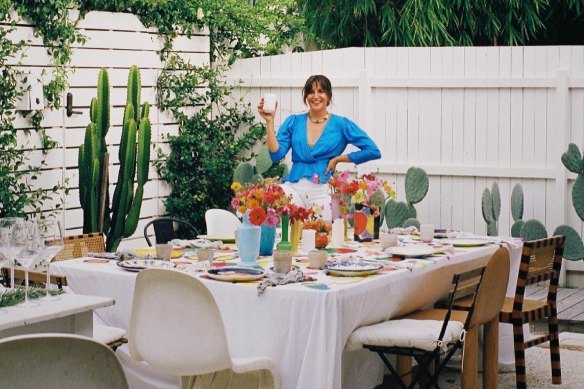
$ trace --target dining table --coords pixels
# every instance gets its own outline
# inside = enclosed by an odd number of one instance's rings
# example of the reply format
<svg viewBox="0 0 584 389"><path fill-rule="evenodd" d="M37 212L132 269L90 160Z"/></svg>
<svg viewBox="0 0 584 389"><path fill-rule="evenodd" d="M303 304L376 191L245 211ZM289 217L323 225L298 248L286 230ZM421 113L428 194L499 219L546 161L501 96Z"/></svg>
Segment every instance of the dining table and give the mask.
<svg viewBox="0 0 584 389"><path fill-rule="evenodd" d="M510 238L480 237L473 240L479 243L458 245L452 242L432 241L433 253L414 257L393 255L382 249L378 241L366 242L346 241L342 246L328 248L328 264L367 261L383 265L373 274L357 276L308 267L306 252L293 258L293 267L304 273L304 281L258 289L262 279L246 282L213 278L187 250L184 256L175 260L176 268L201 279L211 292L217 303L225 325L231 354L237 357L268 356L278 365L282 388L373 388L380 384L386 371L381 359L375 354L364 349L352 350L346 347L349 336L356 328L395 318L432 305L449 291L453 274L485 265L493 252L503 245L510 250L511 273L506 295L513 296L522 246L522 241ZM115 261L83 258L52 263L53 272L67 277L71 292L111 297L117 304L95 313L105 324L128 329L135 281L137 273ZM145 363L131 360L127 346L122 346L117 352L132 388L178 388L179 378L158 371ZM214 268L239 265L236 248L227 246L215 253ZM500 332L499 362L513 363L512 332L508 329ZM273 266L271 257L260 257L256 265L268 273ZM418 247L421 243L413 237L400 237L400 246ZM194 328L192 336L204 336ZM166 320L162 317L152 320Z"/></svg>

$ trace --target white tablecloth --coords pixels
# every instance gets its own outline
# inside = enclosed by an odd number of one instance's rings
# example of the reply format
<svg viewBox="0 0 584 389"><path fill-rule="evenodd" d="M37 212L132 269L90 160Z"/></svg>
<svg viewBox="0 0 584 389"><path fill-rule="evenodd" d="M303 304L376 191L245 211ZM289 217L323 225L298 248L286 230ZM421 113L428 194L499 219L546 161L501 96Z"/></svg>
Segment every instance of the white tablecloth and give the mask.
<svg viewBox="0 0 584 389"><path fill-rule="evenodd" d="M384 370L382 362L375 354L365 350L352 352L344 351L345 344L352 331L359 327L396 317L430 305L447 292L454 273L485 264L498 245L490 245L470 249L458 250L455 254L418 265L412 270L400 269L365 278L337 278L315 273L326 289L315 289L299 283L268 288L261 297L253 284L235 284L202 278L217 301L226 327L230 349L234 356L270 356L279 367L282 388L372 388L381 383ZM126 271L111 263L101 264L85 263L82 259L55 263L52 267L55 273L66 275L70 288L77 293L108 296L116 298L115 306L99 310L99 316L107 324L128 329L135 278L135 273ZM147 365L131 361L126 348L121 348L119 352L133 388L178 388L178 379L159 372ZM512 265L508 295L513 295L521 248L511 249ZM509 331L504 331L503 337L508 337L503 353L509 353L508 344L512 348L512 336ZM192 336L199 336L194 327Z"/></svg>

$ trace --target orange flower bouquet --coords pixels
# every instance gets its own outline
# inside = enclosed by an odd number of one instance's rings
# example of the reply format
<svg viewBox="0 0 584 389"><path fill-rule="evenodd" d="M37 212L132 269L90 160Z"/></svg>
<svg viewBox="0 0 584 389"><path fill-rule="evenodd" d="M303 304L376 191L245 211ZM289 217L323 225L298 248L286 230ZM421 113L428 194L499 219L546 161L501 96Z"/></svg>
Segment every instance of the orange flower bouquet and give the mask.
<svg viewBox="0 0 584 389"><path fill-rule="evenodd" d="M245 186L235 181L230 187L236 193L231 202L232 207L237 211L238 215L248 214L249 220L253 225L259 226L265 223L269 227L276 227L280 222L279 214L288 204L290 200L286 195L284 191L277 183L276 179L267 179L262 182Z"/></svg>

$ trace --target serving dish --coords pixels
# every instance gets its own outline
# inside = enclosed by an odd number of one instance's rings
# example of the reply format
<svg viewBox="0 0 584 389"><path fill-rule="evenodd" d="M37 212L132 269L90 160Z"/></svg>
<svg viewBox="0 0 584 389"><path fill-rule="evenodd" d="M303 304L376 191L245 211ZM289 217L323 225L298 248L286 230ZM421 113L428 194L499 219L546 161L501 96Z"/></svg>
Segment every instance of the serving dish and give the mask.
<svg viewBox="0 0 584 389"><path fill-rule="evenodd" d="M166 268L168 269L176 267L176 263L170 261L166 261L155 259L130 259L116 262L117 265L125 270L136 272L149 268Z"/></svg>
<svg viewBox="0 0 584 389"><path fill-rule="evenodd" d="M210 278L221 281L236 282L244 282L257 280L265 277L266 272L263 270L251 268L235 266L227 266L225 267L209 269L207 272L207 274Z"/></svg>
<svg viewBox="0 0 584 389"><path fill-rule="evenodd" d="M235 243L235 236L230 236L224 235L226 236L216 235L209 235L203 234L201 235L197 235L197 238L201 239L205 239L213 241L221 241L225 243Z"/></svg>
<svg viewBox="0 0 584 389"><path fill-rule="evenodd" d="M451 244L456 247L472 247L485 245L493 242L491 241L486 239L480 238L453 238L455 239L450 239L442 240L442 243Z"/></svg>
<svg viewBox="0 0 584 389"><path fill-rule="evenodd" d="M405 244L407 245L390 247L385 249L386 252L395 256L412 257L421 257L431 255L435 253L437 249L432 246L425 244Z"/></svg>
<svg viewBox="0 0 584 389"><path fill-rule="evenodd" d="M367 261L351 262L342 262L335 262L327 264L323 267L330 275L341 276L362 276L374 274L378 271L384 267L381 263Z"/></svg>

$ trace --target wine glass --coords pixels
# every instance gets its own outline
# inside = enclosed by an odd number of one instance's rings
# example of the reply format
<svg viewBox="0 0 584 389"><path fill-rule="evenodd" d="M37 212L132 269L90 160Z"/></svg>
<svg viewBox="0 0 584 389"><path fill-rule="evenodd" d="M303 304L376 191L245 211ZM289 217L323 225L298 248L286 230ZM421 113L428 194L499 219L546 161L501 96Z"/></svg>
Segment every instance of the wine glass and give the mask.
<svg viewBox="0 0 584 389"><path fill-rule="evenodd" d="M28 296L29 288L29 271L32 265L42 259L43 249L43 245L41 240L38 222L32 221L26 221L25 226L26 248L18 255L16 259L23 268L25 273L25 302L16 306L27 308L33 307L41 305L37 302L30 301Z"/></svg>
<svg viewBox="0 0 584 389"><path fill-rule="evenodd" d="M2 252L3 256L8 262L11 269L11 273L10 288L14 288L14 273L15 259L26 247L26 243L25 222L23 218L15 217L7 217L5 218L0 218L0 252Z"/></svg>
<svg viewBox="0 0 584 389"><path fill-rule="evenodd" d="M46 219L39 222L39 229L40 239L42 243L42 260L46 262L47 267L46 272L47 277L46 282L46 295L39 300L50 301L58 300L59 296L54 296L50 294L50 263L54 257L58 255L64 249L64 242L60 223L56 220L50 220Z"/></svg>

